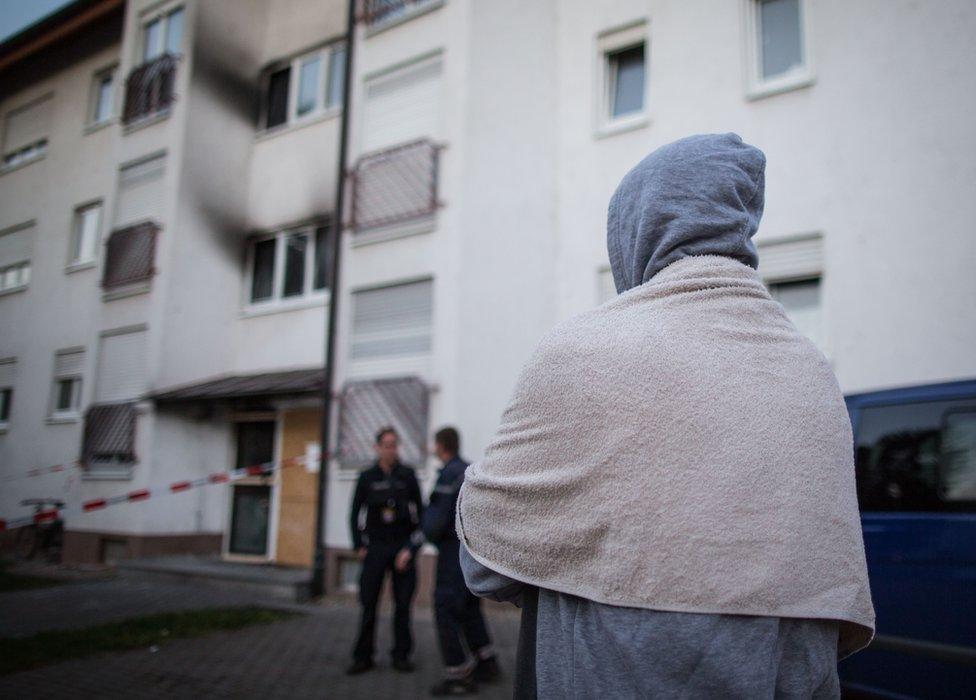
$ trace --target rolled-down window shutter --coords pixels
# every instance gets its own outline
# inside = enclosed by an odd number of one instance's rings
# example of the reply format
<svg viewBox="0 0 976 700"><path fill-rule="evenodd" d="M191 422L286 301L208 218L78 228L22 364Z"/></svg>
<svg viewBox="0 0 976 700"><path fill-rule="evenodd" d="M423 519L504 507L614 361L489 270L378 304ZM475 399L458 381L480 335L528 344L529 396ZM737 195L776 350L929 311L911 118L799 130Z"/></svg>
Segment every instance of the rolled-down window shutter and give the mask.
<svg viewBox="0 0 976 700"><path fill-rule="evenodd" d="M5 233L0 233L0 267L28 261L32 259L34 232L34 226L29 226Z"/></svg>
<svg viewBox="0 0 976 700"><path fill-rule="evenodd" d="M66 350L57 352L55 363L55 377L69 377L80 376L82 373L85 355L84 350Z"/></svg>
<svg viewBox="0 0 976 700"><path fill-rule="evenodd" d="M116 466L136 461L135 448L135 438L136 420L135 403L92 406L86 413L82 449L82 463L90 467L108 464Z"/></svg>
<svg viewBox="0 0 976 700"><path fill-rule="evenodd" d="M442 65L439 57L369 80L365 87L362 152L366 153L419 138L434 137L439 134L439 123Z"/></svg>
<svg viewBox="0 0 976 700"><path fill-rule="evenodd" d="M360 467L371 462L376 457L373 448L376 432L382 427L391 426L397 431L400 442L400 456L404 462L414 465L422 465L426 459L429 401L429 389L420 379L412 377L349 382L342 391L339 433L339 456L342 467Z"/></svg>
<svg viewBox="0 0 976 700"><path fill-rule="evenodd" d="M758 244L759 264L758 271L766 282L817 278L823 273L823 238L819 235L811 235L788 240Z"/></svg>
<svg viewBox="0 0 976 700"><path fill-rule="evenodd" d="M144 329L116 334L103 336L100 343L95 390L95 402L100 403L110 403L137 399L143 395L147 388L146 370L147 334Z"/></svg>
<svg viewBox="0 0 976 700"><path fill-rule="evenodd" d="M0 360L0 388L9 388L14 386L17 367L16 358L4 358Z"/></svg>
<svg viewBox="0 0 976 700"><path fill-rule="evenodd" d="M431 349L432 317L432 280L422 281L356 292L353 295L353 323L351 356L352 360L362 360L429 353Z"/></svg>
<svg viewBox="0 0 976 700"><path fill-rule="evenodd" d="M50 130L52 102L50 95L8 113L4 120L3 143L3 150L5 154L13 152L47 138Z"/></svg>
<svg viewBox="0 0 976 700"><path fill-rule="evenodd" d="M119 176L118 193L114 223L114 228L120 228L143 220L161 221L163 210L163 179L165 168L165 156L162 155L121 168Z"/></svg>

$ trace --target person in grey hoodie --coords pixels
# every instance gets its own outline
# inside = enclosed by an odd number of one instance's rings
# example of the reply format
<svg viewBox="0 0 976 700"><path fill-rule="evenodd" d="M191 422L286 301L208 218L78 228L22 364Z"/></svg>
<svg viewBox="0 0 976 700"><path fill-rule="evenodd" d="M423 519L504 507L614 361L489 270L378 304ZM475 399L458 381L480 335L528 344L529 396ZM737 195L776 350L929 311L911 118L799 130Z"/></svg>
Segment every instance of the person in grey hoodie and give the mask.
<svg viewBox="0 0 976 700"><path fill-rule="evenodd" d="M460 560L467 585L474 594L522 606L522 618L515 683L516 698L642 698L646 697L733 698L839 698L837 666L840 621L826 618L691 612L607 604L576 595L530 584L492 569L470 553L459 517ZM667 266L692 256L723 256L754 269L758 266L757 251L751 239L758 227L764 204L765 155L733 134L692 136L658 148L626 175L611 201L607 235L611 266L619 294L649 282ZM640 517L621 506L619 519ZM867 579L854 562L852 578ZM753 294L768 297L759 284ZM621 492L633 487L620 482Z"/></svg>

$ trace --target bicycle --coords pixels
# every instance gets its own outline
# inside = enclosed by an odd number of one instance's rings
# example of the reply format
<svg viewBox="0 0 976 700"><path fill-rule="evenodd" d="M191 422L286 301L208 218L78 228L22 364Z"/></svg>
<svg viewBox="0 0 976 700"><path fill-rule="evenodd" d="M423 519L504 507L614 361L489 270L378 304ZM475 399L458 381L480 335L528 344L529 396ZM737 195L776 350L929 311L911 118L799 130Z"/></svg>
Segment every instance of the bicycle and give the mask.
<svg viewBox="0 0 976 700"><path fill-rule="evenodd" d="M61 510L64 506L64 502L58 499L36 498L21 500L21 506L34 506L34 522L19 529L14 549L15 557L20 560L32 560L39 551L43 552L47 561L53 563L60 562L63 543L64 522L61 516Z"/></svg>

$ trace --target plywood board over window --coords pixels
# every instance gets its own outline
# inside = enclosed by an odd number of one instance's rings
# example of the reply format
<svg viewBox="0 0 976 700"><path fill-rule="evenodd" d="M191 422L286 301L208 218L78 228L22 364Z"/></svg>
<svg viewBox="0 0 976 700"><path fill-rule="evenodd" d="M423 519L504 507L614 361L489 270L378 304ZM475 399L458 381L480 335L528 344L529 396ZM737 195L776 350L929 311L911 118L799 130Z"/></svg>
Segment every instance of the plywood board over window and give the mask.
<svg viewBox="0 0 976 700"><path fill-rule="evenodd" d="M297 566L311 566L314 546L315 510L317 487L317 473L304 465L291 465L280 470L276 563ZM319 445L321 412L318 408L285 410L282 415L281 449L280 453L284 464L288 464L287 459L305 457L310 445Z"/></svg>

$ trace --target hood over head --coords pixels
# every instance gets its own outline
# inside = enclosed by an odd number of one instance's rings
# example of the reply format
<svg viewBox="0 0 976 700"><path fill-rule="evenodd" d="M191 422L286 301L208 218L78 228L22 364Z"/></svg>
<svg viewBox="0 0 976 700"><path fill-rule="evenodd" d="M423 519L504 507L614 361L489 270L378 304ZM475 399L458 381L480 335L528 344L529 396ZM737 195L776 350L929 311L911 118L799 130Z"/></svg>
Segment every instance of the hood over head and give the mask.
<svg viewBox="0 0 976 700"><path fill-rule="evenodd" d="M762 151L743 142L736 133L690 136L660 147L647 156L624 176L609 204L607 233L609 257L617 291L621 293L644 283L669 264L689 256L715 255L731 257L753 268L758 267L758 256L751 238L756 232L763 212L765 156Z"/></svg>

